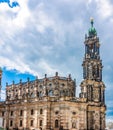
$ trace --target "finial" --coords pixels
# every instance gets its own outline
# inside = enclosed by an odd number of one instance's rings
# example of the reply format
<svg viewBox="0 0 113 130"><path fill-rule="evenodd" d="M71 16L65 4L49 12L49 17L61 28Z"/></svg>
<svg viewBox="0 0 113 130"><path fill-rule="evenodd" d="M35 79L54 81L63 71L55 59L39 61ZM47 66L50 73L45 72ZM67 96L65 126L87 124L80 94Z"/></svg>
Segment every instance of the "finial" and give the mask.
<svg viewBox="0 0 113 130"><path fill-rule="evenodd" d="M0 66L0 72L2 72L2 68Z"/></svg>
<svg viewBox="0 0 113 130"><path fill-rule="evenodd" d="M13 80L12 82L14 86L15 82L15 81Z"/></svg>
<svg viewBox="0 0 113 130"><path fill-rule="evenodd" d="M94 21L93 17L90 18L91 25L93 28Z"/></svg>
<svg viewBox="0 0 113 130"><path fill-rule="evenodd" d="M76 84L76 79L74 79L74 80Z"/></svg>
<svg viewBox="0 0 113 130"><path fill-rule="evenodd" d="M6 82L6 88L8 86L8 82Z"/></svg>
<svg viewBox="0 0 113 130"><path fill-rule="evenodd" d="M69 79L71 79L71 74L69 74Z"/></svg>
<svg viewBox="0 0 113 130"><path fill-rule="evenodd" d="M85 39L87 39L87 34L85 34Z"/></svg>
<svg viewBox="0 0 113 130"><path fill-rule="evenodd" d="M47 78L47 74L45 74L45 78Z"/></svg>
<svg viewBox="0 0 113 130"><path fill-rule="evenodd" d="M76 79L74 79L75 85L76 87Z"/></svg>
<svg viewBox="0 0 113 130"><path fill-rule="evenodd" d="M37 81L38 77L38 76L35 77Z"/></svg>
<svg viewBox="0 0 113 130"><path fill-rule="evenodd" d="M89 36L89 37L93 37L97 35L96 29L93 27L94 21L94 19L92 17L90 18L91 26L88 32Z"/></svg>
<svg viewBox="0 0 113 130"><path fill-rule="evenodd" d="M22 79L20 79L20 85L22 83Z"/></svg>
<svg viewBox="0 0 113 130"><path fill-rule="evenodd" d="M27 79L28 83L30 80L29 76Z"/></svg>
<svg viewBox="0 0 113 130"><path fill-rule="evenodd" d="M58 72L56 72L56 76L58 76Z"/></svg>

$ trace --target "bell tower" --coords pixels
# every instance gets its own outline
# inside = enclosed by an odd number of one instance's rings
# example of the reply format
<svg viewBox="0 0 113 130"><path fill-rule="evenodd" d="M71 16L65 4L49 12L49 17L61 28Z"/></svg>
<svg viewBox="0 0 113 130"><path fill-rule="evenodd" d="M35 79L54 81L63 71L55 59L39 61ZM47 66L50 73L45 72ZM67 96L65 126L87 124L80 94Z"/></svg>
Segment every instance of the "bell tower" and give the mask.
<svg viewBox="0 0 113 130"><path fill-rule="evenodd" d="M96 30L93 26L93 19L91 19L91 28L89 29L88 38L86 35L85 39L85 43L84 41L85 47L85 54L83 63L82 67L83 65L83 78L86 79L97 81L97 82L102 81L102 60L100 60L99 47L100 49L99 38L98 39L97 34Z"/></svg>
<svg viewBox="0 0 113 130"><path fill-rule="evenodd" d="M86 34L85 39L85 43L84 41L85 47L85 53L83 62L82 67L83 65L83 79L84 79L82 83L81 84L81 92L80 97L84 97L87 98L87 101L91 101L104 103L105 101L104 95L105 91L105 86L103 82L102 81L102 68L103 68L102 64L102 60L100 58L99 48L100 49L99 37L97 37L97 33L96 30L93 25L94 23L92 18L91 20L91 26L88 32L88 37Z"/></svg>
<svg viewBox="0 0 113 130"><path fill-rule="evenodd" d="M1 85L2 73L2 69L0 67L0 102L1 100L1 91L2 85Z"/></svg>
<svg viewBox="0 0 113 130"><path fill-rule="evenodd" d="M102 65L102 61L100 58L100 54L99 52L100 48L99 37L97 36L97 32L95 28L94 27L94 22L92 18L91 20L91 26L88 31L88 35L85 36L85 43L84 41L85 47L85 52L82 66L83 68L83 80L81 83L81 89L80 98L82 98L86 99L87 105L88 103L87 110L87 129L90 130L94 130L98 129L103 130L105 129L105 113L106 109L105 102L105 86L102 80L102 70L103 66Z"/></svg>

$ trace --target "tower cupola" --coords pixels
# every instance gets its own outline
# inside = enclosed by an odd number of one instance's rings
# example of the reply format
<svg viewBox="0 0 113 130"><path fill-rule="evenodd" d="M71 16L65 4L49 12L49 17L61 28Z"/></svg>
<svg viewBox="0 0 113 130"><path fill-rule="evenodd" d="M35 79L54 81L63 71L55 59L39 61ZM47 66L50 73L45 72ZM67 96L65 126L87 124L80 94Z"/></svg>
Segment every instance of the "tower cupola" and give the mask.
<svg viewBox="0 0 113 130"><path fill-rule="evenodd" d="M93 18L90 19L91 24L91 28L90 26L88 33L90 38L91 37L98 35L97 34L96 30L93 25L94 23L94 22Z"/></svg>

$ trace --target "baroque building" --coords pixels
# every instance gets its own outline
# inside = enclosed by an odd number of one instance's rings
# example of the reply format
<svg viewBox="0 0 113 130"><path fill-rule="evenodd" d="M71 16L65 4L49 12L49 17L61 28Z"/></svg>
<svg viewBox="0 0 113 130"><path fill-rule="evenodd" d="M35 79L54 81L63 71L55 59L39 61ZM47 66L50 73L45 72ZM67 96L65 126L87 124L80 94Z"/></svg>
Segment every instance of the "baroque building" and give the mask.
<svg viewBox="0 0 113 130"><path fill-rule="evenodd" d="M85 36L85 54L83 60L83 80L80 85L81 91L78 98L76 95L76 81L72 79L70 74L68 77L63 77L59 76L57 72L54 77L48 77L45 73L45 77L42 79L37 79L31 82L29 78L27 82L22 82L22 80L17 84L14 83L10 85L6 84L6 100L0 103L0 116L2 120L2 126L8 130L14 130L12 129L19 130L105 130L105 114L106 110L105 99L105 86L102 80L102 61L100 58L99 50L100 48L99 39L96 30L93 26L93 18L91 21L91 26L88 32L88 35ZM2 76L2 71L0 71L0 81Z"/></svg>

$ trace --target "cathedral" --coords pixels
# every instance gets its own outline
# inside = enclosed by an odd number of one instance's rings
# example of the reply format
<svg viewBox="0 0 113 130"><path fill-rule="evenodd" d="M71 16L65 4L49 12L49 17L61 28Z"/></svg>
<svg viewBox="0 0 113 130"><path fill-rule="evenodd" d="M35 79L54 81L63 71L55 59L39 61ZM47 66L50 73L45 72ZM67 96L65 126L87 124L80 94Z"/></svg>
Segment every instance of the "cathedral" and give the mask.
<svg viewBox="0 0 113 130"><path fill-rule="evenodd" d="M102 61L100 57L99 51L100 47L99 38L96 30L94 27L94 23L92 18L91 20L91 27L89 28L88 33L85 37L84 46L85 44L85 52L82 65L83 69L83 80L80 85L80 93L78 98L76 95L76 81L70 77L71 75L64 77L60 76L57 71L53 77L49 77L45 73L45 77L41 79L36 78L36 79L32 81L28 78L26 83L21 81L15 85L14 81L11 85L6 84L6 99L4 102L0 102L0 118L2 122L2 127L8 130L105 130L106 125L105 114L106 116L105 93L105 86L102 80ZM0 82L2 77L2 70L0 70Z"/></svg>

